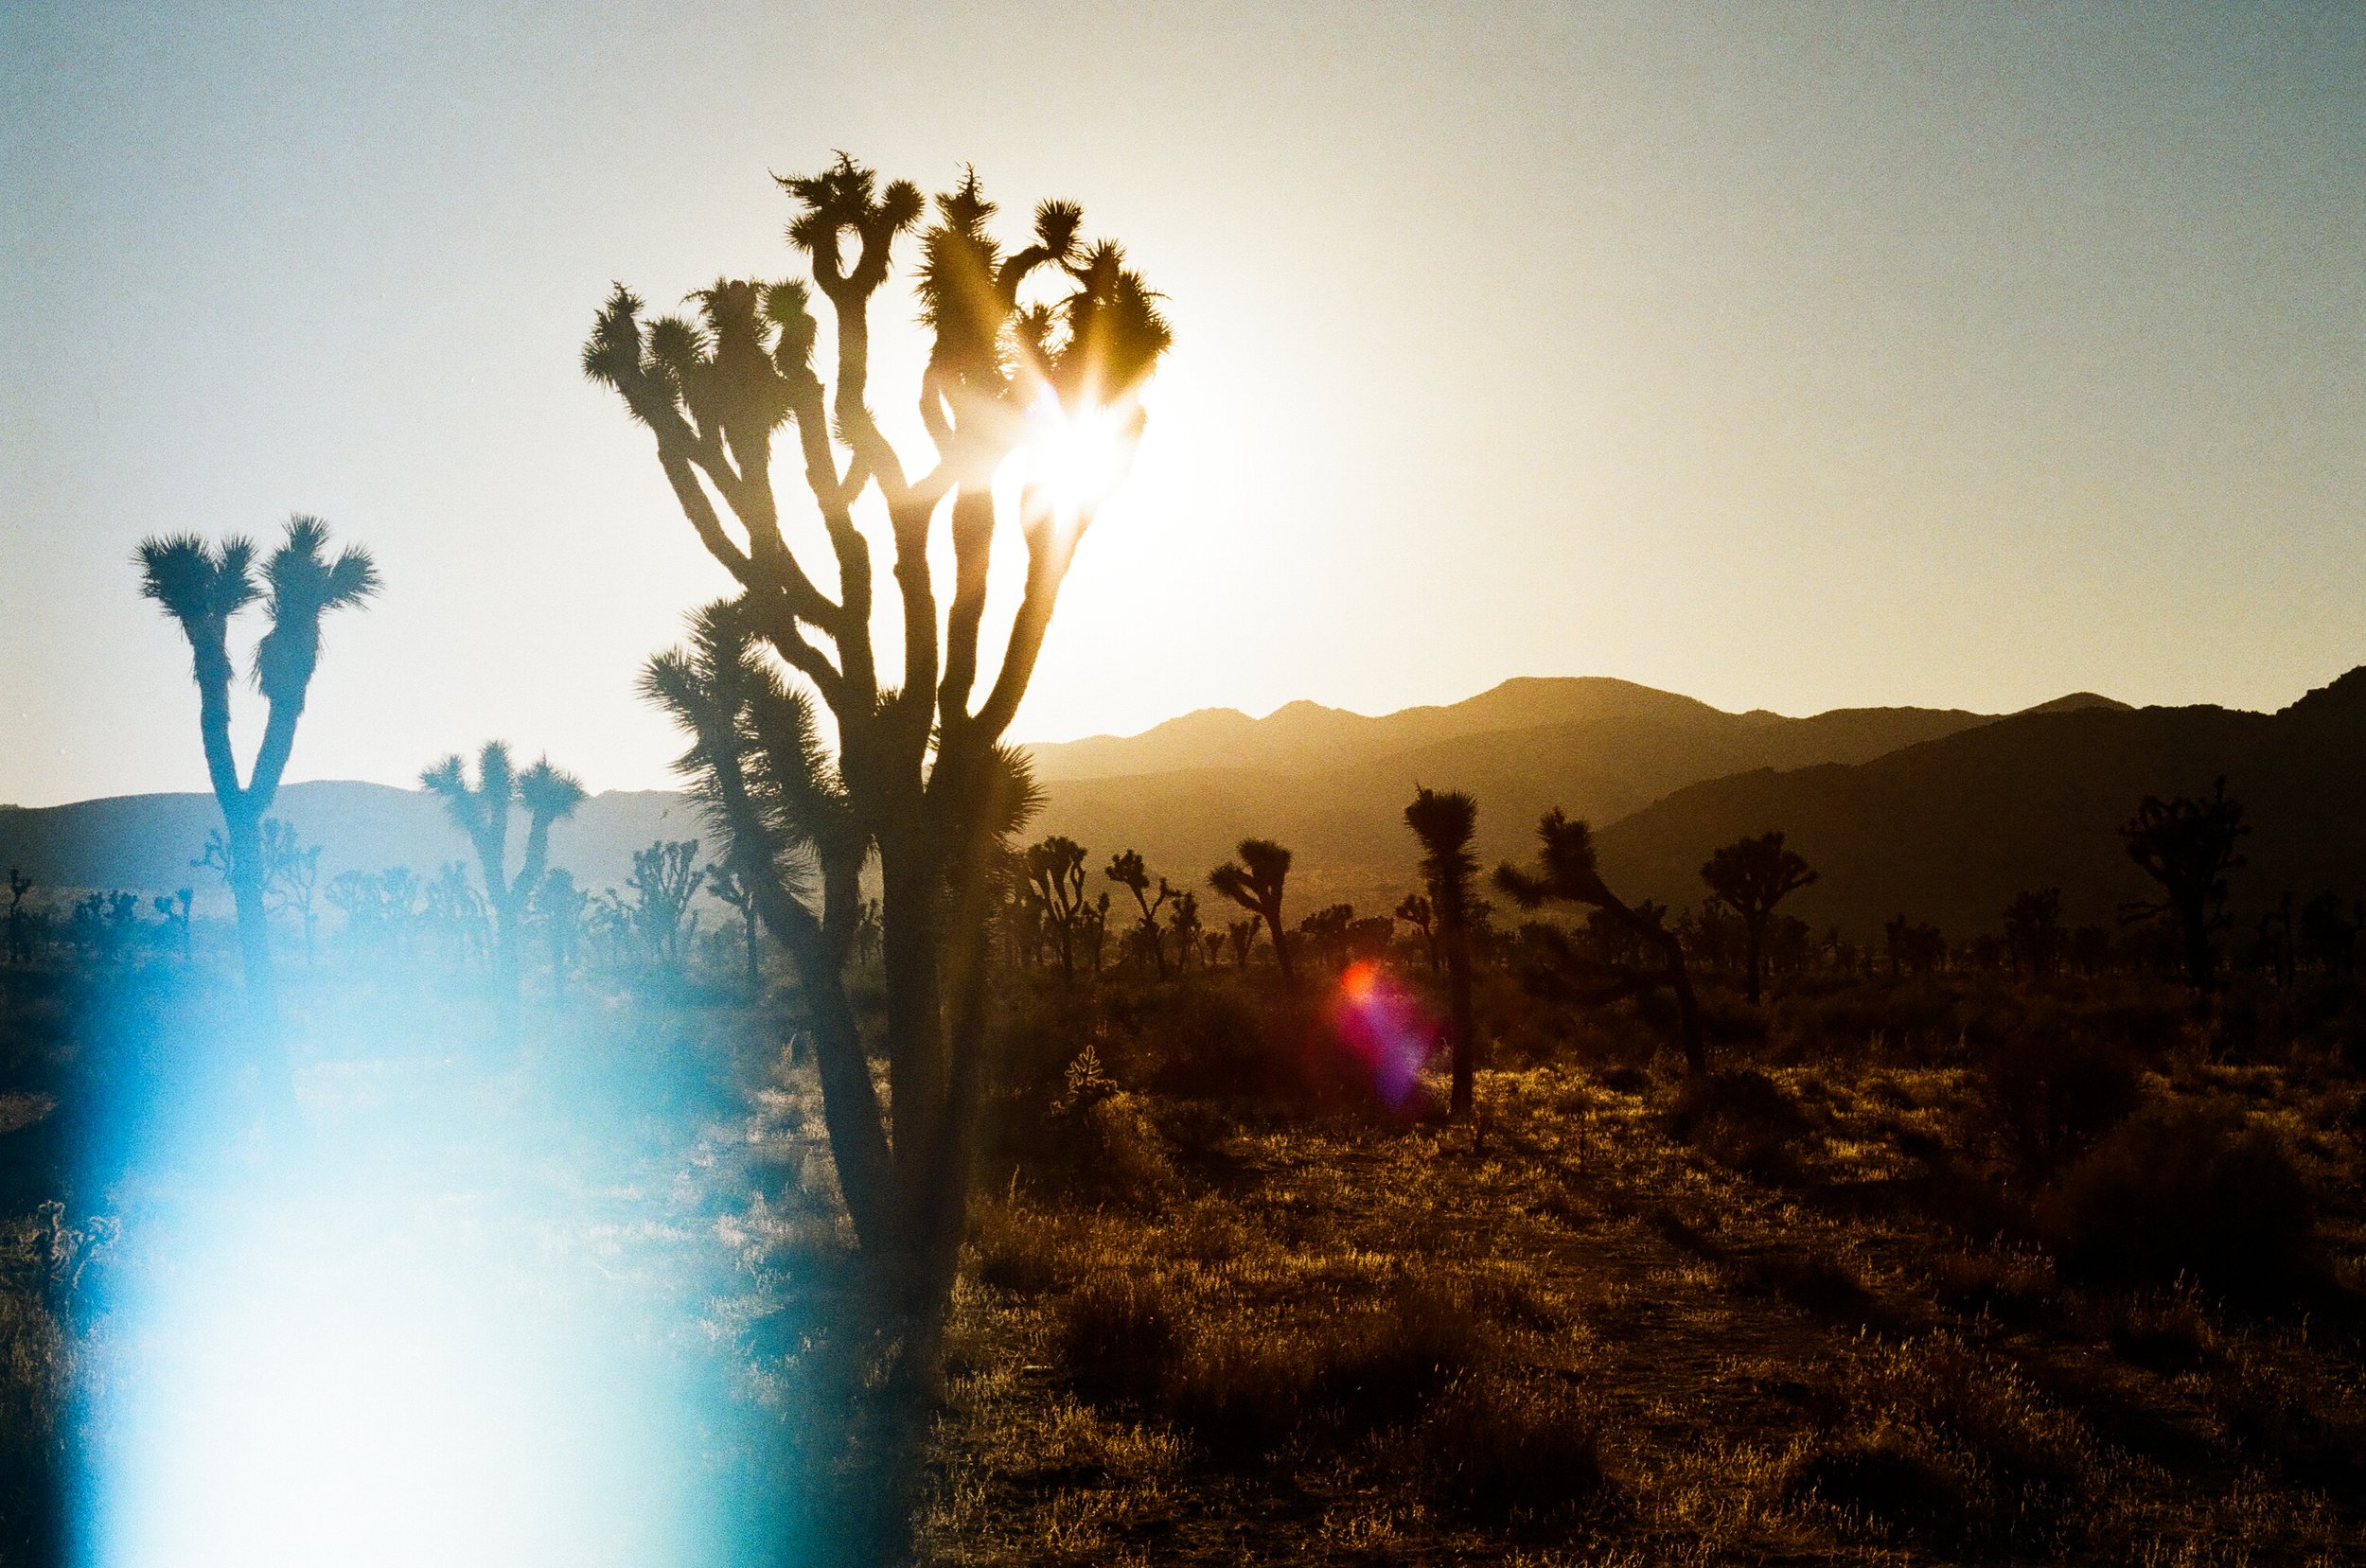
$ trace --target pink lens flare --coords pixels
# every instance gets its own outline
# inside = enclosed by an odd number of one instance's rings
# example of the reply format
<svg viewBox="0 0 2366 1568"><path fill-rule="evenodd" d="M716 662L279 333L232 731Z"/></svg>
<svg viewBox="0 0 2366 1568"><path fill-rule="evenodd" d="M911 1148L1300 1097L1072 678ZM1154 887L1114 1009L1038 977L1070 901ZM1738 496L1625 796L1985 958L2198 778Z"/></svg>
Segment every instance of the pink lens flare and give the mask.
<svg viewBox="0 0 2366 1568"><path fill-rule="evenodd" d="M1360 1066L1375 1094L1392 1110L1403 1109L1413 1096L1421 1069L1439 1038L1439 1022L1377 962L1367 960L1351 964L1341 975L1327 1013L1331 1029L1351 1058Z"/></svg>

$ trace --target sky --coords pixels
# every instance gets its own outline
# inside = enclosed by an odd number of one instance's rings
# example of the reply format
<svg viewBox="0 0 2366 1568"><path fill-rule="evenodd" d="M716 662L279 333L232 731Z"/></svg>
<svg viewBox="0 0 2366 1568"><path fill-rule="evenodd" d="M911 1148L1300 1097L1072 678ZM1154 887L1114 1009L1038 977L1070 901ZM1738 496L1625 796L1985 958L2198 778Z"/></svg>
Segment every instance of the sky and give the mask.
<svg viewBox="0 0 2366 1568"><path fill-rule="evenodd" d="M606 788L662 786L680 742L631 692L640 663L724 586L667 493L646 435L577 370L576 348L612 279L665 307L716 276L790 274L777 174L816 170L838 150L936 191L973 165L1008 219L1066 196L1164 292L1176 335L1133 476L1085 543L1016 736L1130 732L1199 706L1262 712L1301 697L1367 712L1458 699L1516 675L1616 675L1742 710L1911 703L2004 711L2086 688L2131 701L2279 707L2366 657L2366 12L2347 7L1311 5L68 5L0 4L0 802L204 787L185 653L129 564L145 534L269 534L300 510L376 553L387 590L365 613L335 618L290 776L409 782L433 759L499 735ZM904 294L882 307L880 402L905 401L919 346Z"/></svg>

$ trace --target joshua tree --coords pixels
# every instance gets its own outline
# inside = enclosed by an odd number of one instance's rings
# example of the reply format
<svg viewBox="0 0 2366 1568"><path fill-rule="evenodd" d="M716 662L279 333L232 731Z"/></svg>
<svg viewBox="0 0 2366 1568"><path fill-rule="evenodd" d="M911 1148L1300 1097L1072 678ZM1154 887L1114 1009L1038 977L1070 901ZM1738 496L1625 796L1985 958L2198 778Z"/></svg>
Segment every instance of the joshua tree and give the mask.
<svg viewBox="0 0 2366 1568"><path fill-rule="evenodd" d="M697 863L697 840L653 842L646 850L634 852L627 885L635 897L627 909L630 929L653 965L668 975L681 973L699 921L691 905L700 880Z"/></svg>
<svg viewBox="0 0 2366 1568"><path fill-rule="evenodd" d="M817 370L814 294L803 283L721 279L696 295L698 319L644 322L641 302L619 287L600 312L582 361L653 435L659 463L698 539L736 580L737 595L700 617L695 648L655 661L647 685L695 737L687 770L803 984L839 1188L892 1337L904 1393L934 1388L943 1316L962 1236L986 1081L985 996L993 853L1035 804L1023 762L1000 744L1033 676L1070 560L1143 428L1138 395L1170 342L1153 294L1112 244L1080 244L1080 210L1055 202L1037 208L1031 242L1006 255L989 229L995 211L972 175L938 198L917 271L922 322L932 342L916 397L936 462L914 475L873 418L868 313L899 237L923 221L922 193L841 157L820 174L781 181L797 210L788 230L834 322L835 370ZM880 861L890 1127L843 986L864 862L874 850ZM1024 452L1015 523L1027 558L1021 596L998 662L980 652L999 517L995 476ZM874 491L884 512L902 635L896 684L882 682L873 640L874 541L856 521L857 502ZM792 458L830 545L836 590L788 545L774 485L774 437L793 428ZM950 526L952 598L941 607L928 553L941 518ZM839 745L835 758L818 741L807 690L830 710ZM1051 281L1056 302L1021 306L1021 285Z"/></svg>
<svg viewBox="0 0 2366 1568"><path fill-rule="evenodd" d="M2057 887L2037 891L2024 891L2013 897L2004 914L2004 943L2017 966L2024 966L2035 978L2051 978L2058 965L2062 943L2060 924L2061 891Z"/></svg>
<svg viewBox="0 0 2366 1568"><path fill-rule="evenodd" d="M521 772L516 770L504 742L487 741L479 751L476 783L470 785L463 759L455 753L422 771L421 784L441 801L450 819L467 835L475 850L493 923L497 983L504 1003L514 1003L519 992L521 944L530 901L545 876L552 823L572 814L587 797L576 778L553 766L545 757ZM523 806L528 819L522 863L514 876L506 870L509 819L514 806Z"/></svg>
<svg viewBox="0 0 2366 1568"><path fill-rule="evenodd" d="M1343 969L1349 961L1350 933L1357 919L1351 904L1340 903L1321 908L1303 918L1298 925L1298 935L1304 940L1303 951L1311 951L1318 966L1335 971Z"/></svg>
<svg viewBox="0 0 2366 1568"><path fill-rule="evenodd" d="M32 879L22 874L19 868L11 866L9 876L9 901L6 918L7 956L10 961L22 963L29 960L31 946L28 917L23 907L25 898L36 885Z"/></svg>
<svg viewBox="0 0 2366 1568"><path fill-rule="evenodd" d="M1078 938L1089 906L1084 896L1086 849L1063 836L1052 836L1027 849L1023 854L1024 891L1037 913L1040 928L1050 934L1065 980L1072 981L1075 973Z"/></svg>
<svg viewBox="0 0 2366 1568"><path fill-rule="evenodd" d="M1792 892L1817 881L1817 874L1799 854L1785 848L1783 833L1773 830L1756 837L1746 837L1715 852L1700 872L1715 899L1742 923L1746 943L1746 995L1753 1006L1759 1002L1766 934L1769 918L1775 907Z"/></svg>
<svg viewBox="0 0 2366 1568"><path fill-rule="evenodd" d="M1506 862L1495 872L1496 885L1523 907L1532 909L1557 900L1604 909L1660 955L1664 967L1658 978L1672 991L1678 1005L1680 1039L1688 1072L1697 1075L1706 1070L1704 1038L1695 995L1689 981L1684 944L1656 906L1630 907L1610 890L1599 874L1589 825L1583 820L1570 820L1556 807L1539 821L1540 860L1535 871L1524 871Z"/></svg>
<svg viewBox="0 0 2366 1568"><path fill-rule="evenodd" d="M268 932L261 828L285 772L321 649L321 620L327 611L364 604L379 589L379 575L367 552L353 548L327 558L327 526L315 517L296 516L256 578L253 542L235 537L215 547L191 535L149 538L137 548L143 592L176 621L189 645L200 698L201 741L224 826L225 867L234 900L244 974L256 1018L256 1050L267 1095L282 1120L292 1114L292 1084L280 1037ZM235 671L227 642L231 620L256 598L266 597L271 625L256 647L252 673L268 704L263 736L246 779L241 782L230 734L230 687Z"/></svg>
<svg viewBox="0 0 2366 1568"><path fill-rule="evenodd" d="M1458 1119L1471 1114L1474 1052L1469 923L1472 885L1479 867L1470 849L1475 831L1476 805L1474 798L1460 791L1440 792L1419 786L1415 798L1404 809L1404 820L1423 851L1421 867L1438 927L1448 976L1452 1068L1450 1115Z"/></svg>
<svg viewBox="0 0 2366 1568"><path fill-rule="evenodd" d="M1428 965L1433 974L1438 970L1439 960L1439 939L1436 929L1434 908L1429 898L1422 893L1413 892L1405 895L1395 909L1395 918L1412 925L1421 938Z"/></svg>
<svg viewBox="0 0 2366 1568"><path fill-rule="evenodd" d="M1243 839L1237 847L1237 860L1215 868L1209 875L1209 887L1263 921L1284 982L1289 983L1294 977L1282 912L1283 896L1293 856L1289 850L1270 840L1255 837Z"/></svg>
<svg viewBox="0 0 2366 1568"><path fill-rule="evenodd" d="M2339 894L2327 889L2310 900L2299 912L2297 944L2329 975L2348 975L2354 963L2357 935L2366 925L2366 907L2345 904Z"/></svg>
<svg viewBox="0 0 2366 1568"><path fill-rule="evenodd" d="M1167 889L1162 878L1162 887L1170 895L1168 924L1175 941L1178 971L1188 971L1193 958L1198 954L1201 925L1196 893L1191 890Z"/></svg>
<svg viewBox="0 0 2366 1568"><path fill-rule="evenodd" d="M533 914L550 952L554 1000L563 999L566 974L576 959L590 894L575 885L572 873L564 868L551 868L533 893Z"/></svg>
<svg viewBox="0 0 2366 1568"><path fill-rule="evenodd" d="M184 887L169 895L155 895L151 902L185 967L191 961L192 952L190 914L193 902L193 889Z"/></svg>
<svg viewBox="0 0 2366 1568"><path fill-rule="evenodd" d="M2225 925L2229 872L2246 864L2236 846L2249 830L2241 804L2225 797L2225 778L2219 777L2210 797L2163 799L2147 795L2120 832L2131 859L2163 889L2161 899L2128 904L2120 910L2124 922L2164 917L2174 921L2181 937L2186 973L2197 991L2206 995L2216 985L2215 933Z"/></svg>
<svg viewBox="0 0 2366 1568"><path fill-rule="evenodd" d="M1259 920L1252 918L1229 923L1224 933L1234 959L1236 969L1245 972L1259 927Z"/></svg>
<svg viewBox="0 0 2366 1568"><path fill-rule="evenodd" d="M1212 972L1220 962L1228 940L1228 932L1209 930L1202 933L1200 940L1204 957L1204 966ZM1253 923L1242 923L1250 925L1252 934L1254 929Z"/></svg>
<svg viewBox="0 0 2366 1568"><path fill-rule="evenodd" d="M267 905L283 913L292 913L298 918L304 937L305 960L309 970L316 957L316 917L314 900L322 845L304 845L293 823L278 819L267 819L262 825L261 851L264 863Z"/></svg>
<svg viewBox="0 0 2366 1568"><path fill-rule="evenodd" d="M736 871L721 863L709 864L706 871L707 888L710 893L735 912L741 921L745 958L745 986L750 997L759 997L762 992L757 917L753 890L741 880Z"/></svg>
<svg viewBox="0 0 2366 1568"><path fill-rule="evenodd" d="M1138 851L1128 850L1115 855L1104 872L1109 880L1128 890L1137 903L1139 912L1138 940L1149 951L1159 978L1164 978L1167 966L1157 912L1174 897L1176 890L1161 876L1154 897L1150 890L1150 877L1143 858Z"/></svg>

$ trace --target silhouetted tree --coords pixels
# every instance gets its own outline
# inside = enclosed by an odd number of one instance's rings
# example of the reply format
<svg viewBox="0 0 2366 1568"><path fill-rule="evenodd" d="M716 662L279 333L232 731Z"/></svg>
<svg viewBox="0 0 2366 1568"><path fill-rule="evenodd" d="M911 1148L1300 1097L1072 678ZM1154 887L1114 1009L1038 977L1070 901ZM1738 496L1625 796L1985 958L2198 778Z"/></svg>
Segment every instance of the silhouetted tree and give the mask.
<svg viewBox="0 0 2366 1568"><path fill-rule="evenodd" d="M590 894L575 884L572 872L564 868L551 868L534 891L532 914L550 954L554 1000L564 1000L567 972L576 961Z"/></svg>
<svg viewBox="0 0 2366 1568"><path fill-rule="evenodd" d="M1188 972L1192 959L1198 954L1202 924L1195 892L1186 890L1170 890L1168 925L1175 941L1178 972Z"/></svg>
<svg viewBox="0 0 2366 1568"><path fill-rule="evenodd" d="M2071 933L2069 948L2072 960L2082 976L2092 978L2101 973L2110 963L2112 943L2110 934L2104 927L2094 925L2082 925Z"/></svg>
<svg viewBox="0 0 2366 1568"><path fill-rule="evenodd" d="M2241 804L2227 798L2222 776L2209 797L2163 799L2147 795L2120 832L2129 856L2163 891L2159 900L2129 903L2120 911L2124 923L2162 917L2174 922L2180 935L2187 977L2198 992L2207 995L2216 986L2215 933L2225 925L2229 873L2246 863L2237 847L2249 831Z"/></svg>
<svg viewBox="0 0 2366 1568"><path fill-rule="evenodd" d="M1799 854L1785 848L1783 833L1773 830L1759 836L1744 837L1715 852L1700 872L1717 901L1742 922L1746 943L1747 998L1754 1006L1760 1001L1762 963L1769 915L1792 892L1817 881L1817 874Z"/></svg>
<svg viewBox="0 0 2366 1568"><path fill-rule="evenodd" d="M1086 850L1064 836L1051 836L1024 851L1025 889L1036 910L1040 926L1051 940L1065 980L1073 981L1079 951L1078 941L1089 906L1084 895Z"/></svg>
<svg viewBox="0 0 2366 1568"><path fill-rule="evenodd" d="M627 883L634 897L625 907L630 930L647 962L668 978L681 975L699 920L691 904L700 883L697 861L698 840L655 841L646 850L635 851Z"/></svg>
<svg viewBox="0 0 2366 1568"><path fill-rule="evenodd" d="M1945 958L1945 941L1936 925L1913 923L1902 912L1884 922L1883 934L1891 979L1897 979L1902 972L1925 976L1942 965Z"/></svg>
<svg viewBox="0 0 2366 1568"><path fill-rule="evenodd" d="M256 1018L255 1048L268 1102L281 1123L293 1119L292 1079L280 1036L268 927L260 831L286 769L321 649L321 620L329 610L362 605L380 587L376 568L365 550L348 549L330 560L327 525L315 517L296 516L256 578L253 542L235 536L216 547L192 535L147 538L137 549L144 595L158 603L179 626L191 649L193 675L200 693L200 734L211 784L223 818L228 866L245 978ZM230 687L235 671L227 639L232 619L259 597L266 598L271 625L256 647L252 673L268 704L264 734L243 783L231 742Z"/></svg>
<svg viewBox="0 0 2366 1568"><path fill-rule="evenodd" d="M745 955L745 987L751 997L760 996L762 989L758 943L758 926L753 890L742 882L736 871L722 862L709 865L706 872L708 891L738 914L741 923Z"/></svg>
<svg viewBox="0 0 2366 1568"><path fill-rule="evenodd" d="M1439 963L1439 951L1433 907L1428 897L1419 892L1405 894L1395 910L1395 918L1413 925L1421 940L1429 967L1434 974Z"/></svg>
<svg viewBox="0 0 2366 1568"><path fill-rule="evenodd" d="M1688 1072L1698 1075L1706 1069L1704 1036L1695 995L1690 983L1684 944L1654 906L1629 907L1607 888L1599 873L1589 826L1584 820L1571 820L1558 807L1541 818L1537 831L1541 850L1536 869L1527 872L1505 862L1495 872L1496 885L1524 908L1534 909L1556 900L1606 910L1659 953L1662 967L1656 980L1669 986L1678 1004L1680 1041Z"/></svg>
<svg viewBox="0 0 2366 1568"><path fill-rule="evenodd" d="M475 850L492 919L497 982L504 1003L515 1003L519 991L522 938L532 897L546 873L550 827L577 809L588 796L579 781L542 759L521 772L514 767L506 744L498 740L486 742L478 754L475 784L469 784L464 760L456 753L425 769L420 778L424 787L438 798L451 820L467 835ZM527 833L521 867L513 875L506 867L510 813L521 805L527 813Z"/></svg>
<svg viewBox="0 0 2366 1568"><path fill-rule="evenodd" d="M2338 893L2327 889L2310 900L2300 911L2296 942L2300 949L2327 975L2347 975L2354 965L2357 935L2366 925L2366 907L2345 903Z"/></svg>
<svg viewBox="0 0 2366 1568"><path fill-rule="evenodd" d="M1448 974L1451 1071L1450 1115L1459 1119L1471 1113L1474 1062L1471 946L1467 917L1477 863L1470 851L1475 829L1476 805L1474 798L1460 791L1441 792L1417 786L1416 798L1404 808L1404 819L1423 851L1421 868L1439 934L1439 944Z"/></svg>
<svg viewBox="0 0 2366 1568"><path fill-rule="evenodd" d="M2060 926L2061 890L2057 887L2036 891L2021 891L2008 904L2003 918L2004 943L2017 968L2039 979L2051 978L2058 965L2062 938Z"/></svg>
<svg viewBox="0 0 2366 1568"><path fill-rule="evenodd" d="M1214 970L1220 962L1227 943L1227 933L1224 931L1209 930L1202 933L1200 940L1203 951L1205 967L1210 971ZM1249 923L1253 931L1253 923Z"/></svg>
<svg viewBox="0 0 2366 1568"><path fill-rule="evenodd" d="M1295 978L1281 910L1293 853L1274 841L1255 837L1243 839L1237 847L1237 860L1212 869L1208 879L1210 888L1262 920L1275 951L1278 968L1285 984Z"/></svg>
<svg viewBox="0 0 2366 1568"><path fill-rule="evenodd" d="M184 887L169 895L156 895L152 900L152 906L163 922L168 940L176 950L185 968L192 959L191 925L190 917L193 901L193 889Z"/></svg>
<svg viewBox="0 0 2366 1568"><path fill-rule="evenodd" d="M2288 889L2282 892L2278 904L2261 917L2258 929L2262 953L2278 986L2289 988L2295 980L2297 964L2296 921L2293 896Z"/></svg>
<svg viewBox="0 0 2366 1568"><path fill-rule="evenodd" d="M1350 934L1357 919L1351 904L1340 903L1318 909L1303 918L1298 924L1298 935L1305 941L1301 951L1311 952L1317 964L1335 973L1349 962Z"/></svg>
<svg viewBox="0 0 2366 1568"><path fill-rule="evenodd" d="M1238 970L1245 972L1259 927L1259 921L1254 918L1228 923L1225 934Z"/></svg>
<svg viewBox="0 0 2366 1568"><path fill-rule="evenodd" d="M37 886L33 879L24 875L19 868L11 866L9 876L9 901L6 918L6 934L8 957L11 962L26 963L31 959L30 920L23 906L26 895Z"/></svg>
<svg viewBox="0 0 2366 1568"><path fill-rule="evenodd" d="M264 863L267 904L280 912L295 914L303 934L306 965L311 968L316 957L316 919L314 900L322 845L305 845L293 824L280 819L267 819L262 825L261 851Z"/></svg>
<svg viewBox="0 0 2366 1568"><path fill-rule="evenodd" d="M1158 879L1155 896L1150 890L1150 878L1143 857L1136 851L1128 849L1113 856L1104 873L1111 881L1126 889L1133 895L1139 910L1138 942L1147 949L1158 976L1163 978L1167 969L1158 913L1175 895L1175 891L1163 876Z"/></svg>

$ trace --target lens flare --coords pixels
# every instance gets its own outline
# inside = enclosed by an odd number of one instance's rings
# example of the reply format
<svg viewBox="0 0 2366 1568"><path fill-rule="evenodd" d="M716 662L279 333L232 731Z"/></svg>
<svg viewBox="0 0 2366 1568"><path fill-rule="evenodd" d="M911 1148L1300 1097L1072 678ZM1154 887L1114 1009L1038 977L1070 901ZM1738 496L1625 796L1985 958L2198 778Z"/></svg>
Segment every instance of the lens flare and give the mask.
<svg viewBox="0 0 2366 1568"><path fill-rule="evenodd" d="M1028 419L1030 433L1026 446L1028 482L1045 496L1057 518L1068 522L1092 513L1112 494L1125 476L1133 453L1128 413L1123 407L1094 403L1074 411L1048 389L1031 409Z"/></svg>
<svg viewBox="0 0 2366 1568"><path fill-rule="evenodd" d="M1413 1098L1421 1068L1439 1037L1438 1021L1377 962L1367 960L1352 963L1341 974L1327 1013L1333 1034L1363 1070L1373 1092L1392 1110L1403 1110Z"/></svg>

